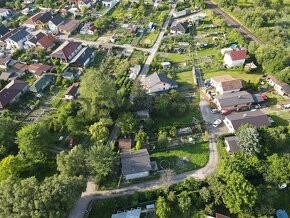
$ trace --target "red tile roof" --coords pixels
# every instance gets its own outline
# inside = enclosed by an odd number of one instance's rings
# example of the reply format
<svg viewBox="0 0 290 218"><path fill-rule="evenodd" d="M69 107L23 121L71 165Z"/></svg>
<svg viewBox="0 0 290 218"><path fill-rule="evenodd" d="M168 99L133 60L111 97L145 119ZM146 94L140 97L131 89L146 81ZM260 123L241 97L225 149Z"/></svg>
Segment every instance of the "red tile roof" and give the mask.
<svg viewBox="0 0 290 218"><path fill-rule="evenodd" d="M52 47L55 43L57 41L56 37L51 34L49 34L41 38L38 42L38 44L40 44L43 48L48 49Z"/></svg>
<svg viewBox="0 0 290 218"><path fill-rule="evenodd" d="M238 51L234 51L228 52L228 53L233 61L246 59L247 55L247 51L245 50L240 50Z"/></svg>

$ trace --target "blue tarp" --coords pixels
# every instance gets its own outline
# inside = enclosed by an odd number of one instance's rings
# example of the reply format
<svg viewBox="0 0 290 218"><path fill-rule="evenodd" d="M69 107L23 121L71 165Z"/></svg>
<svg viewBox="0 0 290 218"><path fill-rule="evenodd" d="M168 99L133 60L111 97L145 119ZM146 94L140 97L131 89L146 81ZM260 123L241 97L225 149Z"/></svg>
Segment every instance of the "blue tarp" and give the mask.
<svg viewBox="0 0 290 218"><path fill-rule="evenodd" d="M276 214L277 218L288 218L288 215L286 211L281 209L280 209L276 211Z"/></svg>

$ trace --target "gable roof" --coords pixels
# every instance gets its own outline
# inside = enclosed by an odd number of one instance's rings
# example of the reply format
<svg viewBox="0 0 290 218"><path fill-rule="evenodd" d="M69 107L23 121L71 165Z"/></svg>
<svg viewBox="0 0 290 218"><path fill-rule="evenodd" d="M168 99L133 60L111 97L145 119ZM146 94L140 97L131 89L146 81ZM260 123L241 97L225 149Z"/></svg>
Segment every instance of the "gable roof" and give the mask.
<svg viewBox="0 0 290 218"><path fill-rule="evenodd" d="M54 16L53 17L50 21L52 23L57 26L64 22L64 18L60 15L58 14Z"/></svg>
<svg viewBox="0 0 290 218"><path fill-rule="evenodd" d="M44 48L47 49L51 48L56 42L57 41L56 37L51 34L47 34L49 35L46 35L40 39L39 38L38 44Z"/></svg>
<svg viewBox="0 0 290 218"><path fill-rule="evenodd" d="M40 76L47 72L51 71L53 67L48 65L42 64L38 64L36 63L34 64L29 65L25 68L28 70L31 72L32 72L37 76L39 77Z"/></svg>
<svg viewBox="0 0 290 218"><path fill-rule="evenodd" d="M37 33L35 36L34 36L29 39L30 42L34 44L36 44L39 40L45 36L46 35L42 32Z"/></svg>
<svg viewBox="0 0 290 218"><path fill-rule="evenodd" d="M92 56L94 52L94 51L92 48L88 47L83 47L80 51L73 59L71 62L72 63L79 65L84 65L87 60L92 57Z"/></svg>
<svg viewBox="0 0 290 218"><path fill-rule="evenodd" d="M3 25L1 25L0 28L0 36L4 36L5 34L9 32L9 29Z"/></svg>
<svg viewBox="0 0 290 218"><path fill-rule="evenodd" d="M226 116L227 119L231 122L234 129L235 130L236 130L242 125L246 124L250 124L256 127L265 126L270 126L271 124L266 114L263 113L259 110L255 110L257 111L250 111L237 113Z"/></svg>
<svg viewBox="0 0 290 218"><path fill-rule="evenodd" d="M17 42L18 42L23 39L27 37L29 34L27 31L22 29L23 30L20 30L14 34L12 35L11 35L9 39L14 41Z"/></svg>
<svg viewBox="0 0 290 218"><path fill-rule="evenodd" d="M70 32L72 31L79 26L80 22L80 21L75 19L71 19L66 21L60 25L59 26L59 30L66 31L66 32Z"/></svg>
<svg viewBox="0 0 290 218"><path fill-rule="evenodd" d="M237 137L235 136L231 136L229 137L225 137L224 139L227 144L228 144L229 148L229 152L237 152L241 150L239 149L241 149L239 145L238 146Z"/></svg>
<svg viewBox="0 0 290 218"><path fill-rule="evenodd" d="M35 24L43 14L43 13L40 12L36 14L29 18L25 21L24 20L24 24Z"/></svg>
<svg viewBox="0 0 290 218"><path fill-rule="evenodd" d="M177 86L177 82L174 80L167 77L165 73L161 73L159 74L155 72L155 73L152 74L146 77L143 83L143 85L144 85L148 88L150 88L157 84L161 82L164 83L170 84L172 86Z"/></svg>
<svg viewBox="0 0 290 218"><path fill-rule="evenodd" d="M216 98L221 106L222 107L232 106L237 105L251 103L255 102L251 94L245 91L241 91L239 92L231 93L227 93L220 96L217 96Z"/></svg>
<svg viewBox="0 0 290 218"><path fill-rule="evenodd" d="M1 37L1 41L3 41L3 42L7 39L12 35L16 33L18 30L19 29L14 29L10 31Z"/></svg>
<svg viewBox="0 0 290 218"><path fill-rule="evenodd" d="M24 81L19 80L15 79L17 80L13 80L3 88L0 92L0 108L2 109L6 107L17 95L23 91L25 87L27 87L28 84Z"/></svg>
<svg viewBox="0 0 290 218"><path fill-rule="evenodd" d="M187 31L188 27L188 22L182 22L177 23L173 23L171 27L171 30L176 31L180 31L185 33Z"/></svg>
<svg viewBox="0 0 290 218"><path fill-rule="evenodd" d="M246 59L247 55L247 51L245 50L240 50L236 51L230 51L225 54L228 54L233 61Z"/></svg>
<svg viewBox="0 0 290 218"><path fill-rule="evenodd" d="M126 152L121 153L122 175L128 175L138 173L149 171L152 169L150 162L150 158L147 149L142 149L134 151Z"/></svg>
<svg viewBox="0 0 290 218"><path fill-rule="evenodd" d="M221 84L223 91L228 91L232 90L239 89L243 88L242 81L233 77L230 75L221 75L223 76L218 76L211 78L216 82L221 83Z"/></svg>
<svg viewBox="0 0 290 218"><path fill-rule="evenodd" d="M52 15L51 12L46 12L44 13L39 17L37 21L39 21L44 24L45 23L46 23L50 20L52 19Z"/></svg>
<svg viewBox="0 0 290 218"><path fill-rule="evenodd" d="M81 42L71 41L66 41L56 49L50 56L53 57L57 58L68 59L69 56L82 44Z"/></svg>
<svg viewBox="0 0 290 218"><path fill-rule="evenodd" d="M79 85L78 83L73 83L67 90L65 94L66 95L75 96L77 93Z"/></svg>
<svg viewBox="0 0 290 218"><path fill-rule="evenodd" d="M279 81L276 77L272 76L269 76L269 79L273 81L272 82L280 86L287 95L289 95L290 93L290 85L284 82Z"/></svg>

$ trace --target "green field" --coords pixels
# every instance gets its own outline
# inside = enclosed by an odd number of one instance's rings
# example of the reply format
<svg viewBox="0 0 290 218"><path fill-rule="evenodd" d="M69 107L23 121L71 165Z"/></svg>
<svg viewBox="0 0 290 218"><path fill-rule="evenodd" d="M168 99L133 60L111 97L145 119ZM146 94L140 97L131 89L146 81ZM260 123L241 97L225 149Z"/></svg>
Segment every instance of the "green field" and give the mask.
<svg viewBox="0 0 290 218"><path fill-rule="evenodd" d="M158 31L154 31L150 33L145 35L140 42L140 44L146 44L150 47L152 47L154 44L158 36L159 32Z"/></svg>
<svg viewBox="0 0 290 218"><path fill-rule="evenodd" d="M269 114L271 118L275 121L274 124L274 126L288 126L289 124L290 117L290 113L285 111L281 111L277 112L273 112Z"/></svg>
<svg viewBox="0 0 290 218"><path fill-rule="evenodd" d="M192 71L184 71L186 72L182 72L176 73L177 78L176 79L177 82L180 90L189 90L194 88L194 83L192 75Z"/></svg>
<svg viewBox="0 0 290 218"><path fill-rule="evenodd" d="M188 171L200 168L204 166L205 166L208 161L209 150L208 147L208 143L200 143L198 144L191 144L182 146L171 150L156 152L150 155L150 156L152 160L156 160L159 168L160 170L160 163L164 160L168 162L170 166L170 169L173 169L174 171L179 173ZM187 158L187 161L184 161L183 158Z"/></svg>
<svg viewBox="0 0 290 218"><path fill-rule="evenodd" d="M211 78L211 77L223 75L228 74L233 76L233 77L241 79L247 82L250 81L256 83L258 82L261 77L261 74L257 73L245 73L244 71L232 70L223 70L225 71L220 71L208 72L204 73L204 78L207 79Z"/></svg>
<svg viewBox="0 0 290 218"><path fill-rule="evenodd" d="M169 53L168 54L166 57L167 60L174 63L183 62L188 61L186 60L190 60L190 56L187 54L170 53Z"/></svg>

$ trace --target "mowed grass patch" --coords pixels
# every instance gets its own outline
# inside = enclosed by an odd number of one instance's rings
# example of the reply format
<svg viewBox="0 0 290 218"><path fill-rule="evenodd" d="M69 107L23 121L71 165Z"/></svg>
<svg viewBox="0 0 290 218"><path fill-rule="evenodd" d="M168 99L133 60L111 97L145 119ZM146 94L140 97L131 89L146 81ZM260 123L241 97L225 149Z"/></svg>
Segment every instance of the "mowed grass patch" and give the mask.
<svg viewBox="0 0 290 218"><path fill-rule="evenodd" d="M190 56L187 54L170 53L169 53L168 54L166 57L167 60L174 63L184 62L190 60Z"/></svg>
<svg viewBox="0 0 290 218"><path fill-rule="evenodd" d="M277 126L288 126L289 124L290 117L290 113L285 111L280 111L278 112L273 112L269 114L272 119L274 120L274 124L272 125Z"/></svg>
<svg viewBox="0 0 290 218"><path fill-rule="evenodd" d="M175 171L176 172L180 173L200 168L204 166L205 166L208 161L209 151L208 143L203 142L205 143L192 144L184 145L170 150L155 152L150 155L151 160L153 160L157 161L157 162L159 169L162 169L161 166L166 164L169 163L169 168Z"/></svg>
<svg viewBox="0 0 290 218"><path fill-rule="evenodd" d="M249 81L253 83L257 83L259 80L261 76L261 74L259 73L247 73L243 71L233 70L224 70L222 71L218 71L208 72L204 73L204 78L207 79L208 79L215 76L225 75L228 74L236 78L241 79L247 82Z"/></svg>
<svg viewBox="0 0 290 218"><path fill-rule="evenodd" d="M192 75L192 72L190 71L184 71L186 72L182 72L176 73L176 78L177 76L176 80L178 84L180 90L189 90L194 88L194 83Z"/></svg>

